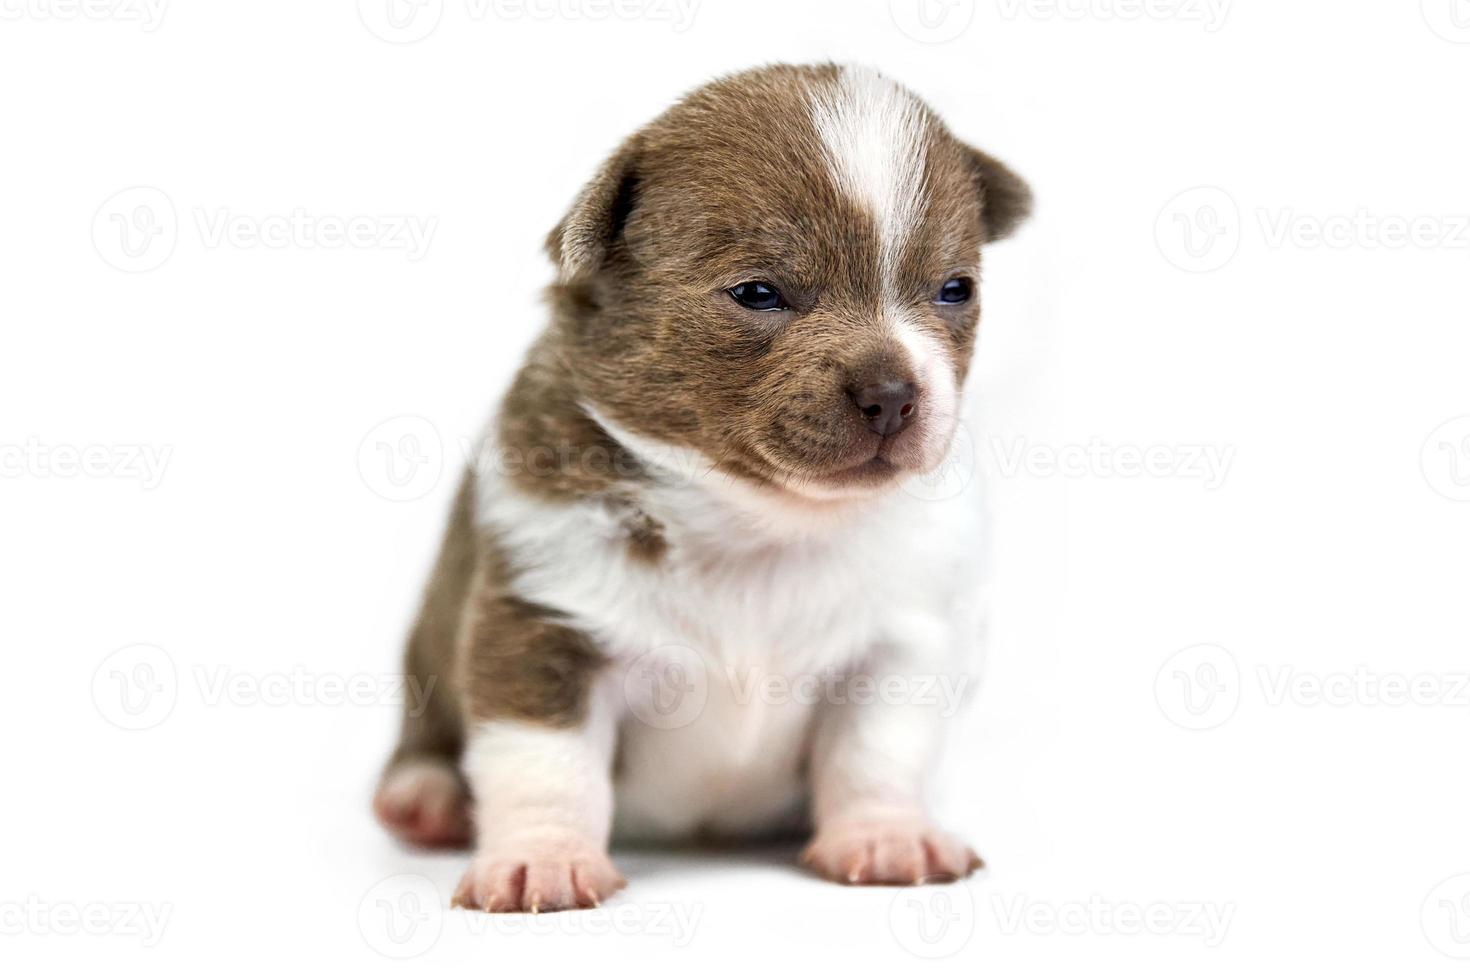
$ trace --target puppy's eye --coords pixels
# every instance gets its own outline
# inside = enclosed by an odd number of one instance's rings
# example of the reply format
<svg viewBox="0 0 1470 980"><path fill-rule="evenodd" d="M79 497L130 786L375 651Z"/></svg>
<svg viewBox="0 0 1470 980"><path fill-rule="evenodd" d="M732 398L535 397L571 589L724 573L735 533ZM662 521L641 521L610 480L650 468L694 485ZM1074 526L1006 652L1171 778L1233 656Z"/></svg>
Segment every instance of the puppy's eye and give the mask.
<svg viewBox="0 0 1470 980"><path fill-rule="evenodd" d="M739 284L728 291L732 298L745 308L756 311L775 311L789 309L788 305L778 290L767 282L753 281Z"/></svg>
<svg viewBox="0 0 1470 980"><path fill-rule="evenodd" d="M934 301L941 305L958 305L969 301L973 294L973 283L969 278L958 277L947 280L941 287Z"/></svg>

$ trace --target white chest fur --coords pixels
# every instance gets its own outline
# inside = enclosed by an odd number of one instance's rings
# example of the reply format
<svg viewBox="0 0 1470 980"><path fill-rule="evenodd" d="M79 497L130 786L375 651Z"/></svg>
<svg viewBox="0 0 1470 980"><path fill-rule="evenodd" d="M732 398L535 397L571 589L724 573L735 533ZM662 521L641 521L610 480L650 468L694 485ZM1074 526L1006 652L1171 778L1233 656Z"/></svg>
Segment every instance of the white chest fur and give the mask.
<svg viewBox="0 0 1470 980"><path fill-rule="evenodd" d="M621 836L677 836L699 829L735 833L785 824L801 809L803 764L813 716L828 695L832 672L862 670L896 646L944 671L964 652L978 547L979 509L970 493L937 502L897 490L881 499L805 512L774 509L724 482L685 474L652 488L636 502L659 527L668 548L656 562L638 557L628 545L627 512L595 501L560 504L525 495L494 473L480 473L479 517L495 534L515 570L513 587L523 598L563 611L574 625L595 638L618 665L625 720L619 730L616 800L617 826ZM638 698L659 696L627 671L666 671L672 662L698 702L666 715Z"/></svg>

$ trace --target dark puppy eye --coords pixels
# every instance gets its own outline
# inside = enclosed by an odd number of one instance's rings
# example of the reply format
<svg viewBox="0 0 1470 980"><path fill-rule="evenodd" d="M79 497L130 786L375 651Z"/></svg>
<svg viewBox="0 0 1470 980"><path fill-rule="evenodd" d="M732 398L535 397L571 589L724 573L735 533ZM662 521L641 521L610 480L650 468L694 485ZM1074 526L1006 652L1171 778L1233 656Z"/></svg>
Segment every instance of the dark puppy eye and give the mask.
<svg viewBox="0 0 1470 980"><path fill-rule="evenodd" d="M973 283L969 278L958 277L947 280L941 287L934 301L941 305L958 305L969 301L973 294Z"/></svg>
<svg viewBox="0 0 1470 980"><path fill-rule="evenodd" d="M739 284L728 291L732 298L745 308L756 311L773 311L789 309L788 305L778 290L767 282L753 281Z"/></svg>

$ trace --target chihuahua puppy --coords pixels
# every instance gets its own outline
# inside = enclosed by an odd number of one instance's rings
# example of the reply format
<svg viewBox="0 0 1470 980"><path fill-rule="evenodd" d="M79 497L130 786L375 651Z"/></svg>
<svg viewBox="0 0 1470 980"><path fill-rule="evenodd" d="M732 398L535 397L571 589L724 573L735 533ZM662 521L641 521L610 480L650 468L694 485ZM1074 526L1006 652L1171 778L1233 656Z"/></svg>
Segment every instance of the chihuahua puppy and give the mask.
<svg viewBox="0 0 1470 980"><path fill-rule="evenodd" d="M967 494L936 502L912 483L943 464L949 452L977 333L981 246L1011 233L1030 210L1028 187L997 160L960 140L914 94L870 69L824 65L768 67L724 78L695 91L622 144L586 186L546 243L560 276L550 291L551 323L527 356L463 483L406 655L430 701L408 715L374 800L379 819L401 839L421 846L476 846L454 904L489 911L545 911L595 905L625 884L608 855L610 838L668 840L810 833L803 861L838 883L907 883L965 876L981 864L973 850L931 822L923 797L946 713L926 691L963 677L979 632L975 618L979 507Z"/></svg>

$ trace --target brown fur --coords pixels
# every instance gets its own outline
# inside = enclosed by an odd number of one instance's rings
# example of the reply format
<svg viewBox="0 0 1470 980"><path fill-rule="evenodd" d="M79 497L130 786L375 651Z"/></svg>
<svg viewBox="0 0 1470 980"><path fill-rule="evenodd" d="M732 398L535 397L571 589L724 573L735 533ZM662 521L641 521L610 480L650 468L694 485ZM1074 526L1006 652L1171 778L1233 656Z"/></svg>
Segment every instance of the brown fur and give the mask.
<svg viewBox="0 0 1470 980"><path fill-rule="evenodd" d="M520 492L552 501L598 500L618 516L633 556L656 564L669 548L662 528L638 507L644 467L579 407L585 399L630 431L701 452L727 475L761 484L828 481L860 459L872 457L875 437L855 415L848 389L863 377L894 370L903 356L882 327L882 297L872 275L880 242L874 219L835 187L810 116L811 91L837 82L838 68L775 66L722 79L689 95L622 145L586 186L546 242L561 275L549 294L553 322L529 355L500 409L496 465ZM565 623L559 611L523 601L511 588L513 561L472 519L474 478L465 478L407 653L408 672L441 679L427 714L406 721L393 764L411 757L458 758L465 720L511 718L561 726L582 718L592 678L605 662L592 640ZM992 157L955 139L933 114L926 114L926 203L896 276L921 328L951 352L958 383L969 367L980 316L979 300L948 308L926 302L947 276L979 278L978 247L1010 233L1030 209L1030 194L1022 181ZM752 278L775 282L793 306L788 312L755 313L737 306L726 291Z"/></svg>

